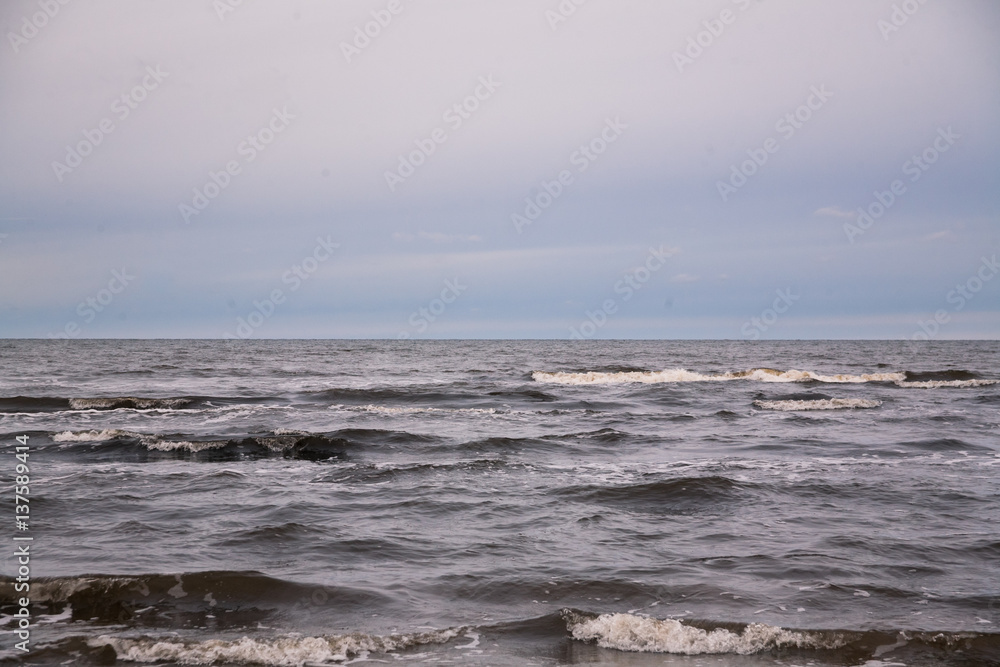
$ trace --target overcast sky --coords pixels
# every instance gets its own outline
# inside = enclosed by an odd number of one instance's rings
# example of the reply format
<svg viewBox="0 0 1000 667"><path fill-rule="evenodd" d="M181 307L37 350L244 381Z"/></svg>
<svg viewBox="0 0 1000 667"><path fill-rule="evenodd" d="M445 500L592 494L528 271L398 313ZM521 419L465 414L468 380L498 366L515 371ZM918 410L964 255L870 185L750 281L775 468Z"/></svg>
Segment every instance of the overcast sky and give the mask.
<svg viewBox="0 0 1000 667"><path fill-rule="evenodd" d="M168 337L913 338L1000 338L1000 196L1000 5L991 0L698 0L337 1L217 0L6 0L0 11L0 337Z"/></svg>

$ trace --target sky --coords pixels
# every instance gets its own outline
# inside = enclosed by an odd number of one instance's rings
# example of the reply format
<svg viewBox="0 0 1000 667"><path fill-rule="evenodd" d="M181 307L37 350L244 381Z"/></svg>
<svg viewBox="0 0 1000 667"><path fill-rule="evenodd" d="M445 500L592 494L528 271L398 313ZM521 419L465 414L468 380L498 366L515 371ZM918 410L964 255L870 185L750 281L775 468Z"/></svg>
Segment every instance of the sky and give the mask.
<svg viewBox="0 0 1000 667"><path fill-rule="evenodd" d="M949 339L1000 338L1000 4L990 0L636 0L372 1L240 0L6 0L0 11L0 338L495 338Z"/></svg>

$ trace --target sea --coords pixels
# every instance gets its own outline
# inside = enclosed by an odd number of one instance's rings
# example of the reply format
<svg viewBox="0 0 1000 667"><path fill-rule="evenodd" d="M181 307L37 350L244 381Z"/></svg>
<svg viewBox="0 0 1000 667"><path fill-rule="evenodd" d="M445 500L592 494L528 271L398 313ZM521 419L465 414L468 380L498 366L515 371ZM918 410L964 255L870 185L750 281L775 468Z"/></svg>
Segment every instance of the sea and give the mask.
<svg viewBox="0 0 1000 667"><path fill-rule="evenodd" d="M0 663L36 665L316 665L364 663L454 665L895 666L1000 664L1000 346L999 341L118 340L2 340L0 346L0 470L5 489L0 522Z"/></svg>

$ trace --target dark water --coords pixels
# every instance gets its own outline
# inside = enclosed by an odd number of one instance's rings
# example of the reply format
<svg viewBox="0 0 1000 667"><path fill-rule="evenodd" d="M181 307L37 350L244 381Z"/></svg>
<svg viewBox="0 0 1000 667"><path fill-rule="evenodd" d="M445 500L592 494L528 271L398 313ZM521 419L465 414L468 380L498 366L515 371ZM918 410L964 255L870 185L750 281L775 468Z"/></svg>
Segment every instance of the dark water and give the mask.
<svg viewBox="0 0 1000 667"><path fill-rule="evenodd" d="M651 342L271 341L230 343L193 341L0 341L0 432L9 498L16 435L30 435L33 623L30 664L124 663L304 665L358 660L479 665L611 664L616 665L986 665L1000 659L1000 342ZM13 660L14 525L11 498L3 525L4 658Z"/></svg>

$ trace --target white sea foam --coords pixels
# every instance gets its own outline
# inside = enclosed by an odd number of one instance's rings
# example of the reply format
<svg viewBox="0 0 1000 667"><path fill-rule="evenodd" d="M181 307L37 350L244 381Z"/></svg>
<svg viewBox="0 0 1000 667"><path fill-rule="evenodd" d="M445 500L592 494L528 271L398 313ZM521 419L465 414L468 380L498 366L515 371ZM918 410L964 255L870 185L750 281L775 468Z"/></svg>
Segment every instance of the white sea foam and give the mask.
<svg viewBox="0 0 1000 667"><path fill-rule="evenodd" d="M63 621L72 622L72 605L67 604L62 612L48 615L43 614L35 616L35 622L40 625L54 623Z"/></svg>
<svg viewBox="0 0 1000 667"><path fill-rule="evenodd" d="M153 437L144 437L141 442L149 449L160 451L170 451L187 450L194 453L206 450L215 449L221 449L227 445L229 441L173 441L163 440Z"/></svg>
<svg viewBox="0 0 1000 667"><path fill-rule="evenodd" d="M190 399L180 398L165 398L112 397L114 398L75 398L69 399L70 407L77 410L102 410L120 408L129 408L141 410L160 409L175 409L191 403Z"/></svg>
<svg viewBox="0 0 1000 667"><path fill-rule="evenodd" d="M750 624L739 634L720 628L710 631L687 625L673 619L661 620L622 613L614 613L586 619L573 614L568 615L567 626L573 637L583 641L595 641L601 647L634 652L653 652L691 655L728 653L746 655L777 647L818 648L839 648L847 643L842 637L823 637L816 633L788 630L774 626L756 623Z"/></svg>
<svg viewBox="0 0 1000 667"><path fill-rule="evenodd" d="M52 437L54 442L90 442L107 440L119 437L145 437L140 434L118 429L106 429L98 430L94 429L83 431L65 431L57 433Z"/></svg>
<svg viewBox="0 0 1000 667"><path fill-rule="evenodd" d="M247 637L232 641L214 640L187 642L172 638L153 638L131 639L103 636L87 641L91 647L112 646L121 660L148 663L166 661L195 665L206 665L219 662L228 663L291 667L347 660L350 656L373 652L390 652L419 645L444 643L456 637L462 628L419 633L381 636L360 633L323 637L307 637L293 636L270 639L255 639Z"/></svg>
<svg viewBox="0 0 1000 667"><path fill-rule="evenodd" d="M790 370L784 371L766 368L756 368L744 371L735 371L718 374L703 374L683 369L669 369L658 371L602 372L596 371L575 373L536 371L531 374L535 382L574 385L592 385L640 383L647 384L703 382L718 382L740 380L779 383L815 381L826 383L849 383L892 382L902 388L955 388L989 386L1000 383L1000 380L988 379L907 381L906 373L900 372L861 374L840 374L826 375L810 371Z"/></svg>
<svg viewBox="0 0 1000 667"><path fill-rule="evenodd" d="M833 383L902 382L905 378L905 373L900 372L853 375L849 374L824 375L809 371L789 370L784 371L765 368L757 368L748 370L709 375L694 372L683 369L669 369L661 371L601 372L594 371L581 373L536 371L531 374L536 382L576 385L644 383L649 384L666 383L711 382L742 380L779 383L815 381Z"/></svg>
<svg viewBox="0 0 1000 667"><path fill-rule="evenodd" d="M431 413L484 414L491 415L505 412L494 408L452 408L426 407L396 407L371 404L360 406L349 406L341 404L334 404L330 408L356 412L368 412L380 414L418 414Z"/></svg>
<svg viewBox="0 0 1000 667"><path fill-rule="evenodd" d="M225 447L228 443L224 441L205 441L201 442L187 441L174 441L164 440L157 436L118 429L105 429L99 430L94 429L83 431L64 431L53 435L53 442L98 442L121 437L138 439L146 447L151 450L165 451L186 450L194 452ZM268 442L263 444L270 446Z"/></svg>
<svg viewBox="0 0 1000 667"><path fill-rule="evenodd" d="M902 381L895 383L901 387L914 388L931 388L954 387L954 388L987 386L996 384L1000 381L987 379L970 379L966 380L956 380L906 381Z"/></svg>
<svg viewBox="0 0 1000 667"><path fill-rule="evenodd" d="M754 405L763 409L782 411L800 411L875 408L882 404L880 400L853 398L835 398L831 399L795 400L755 400Z"/></svg>

